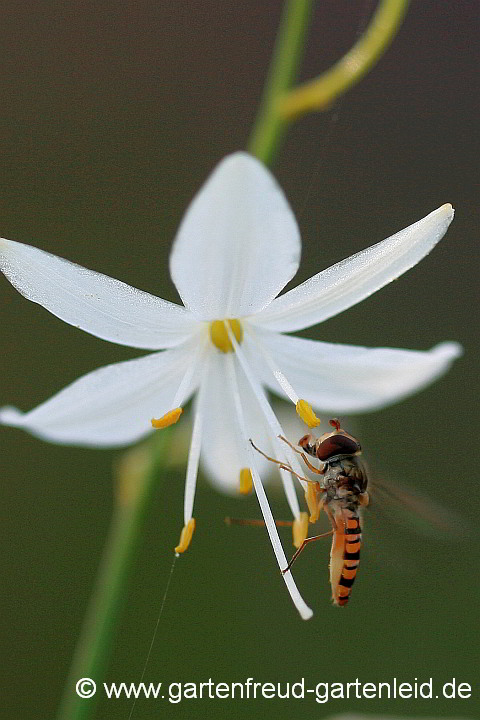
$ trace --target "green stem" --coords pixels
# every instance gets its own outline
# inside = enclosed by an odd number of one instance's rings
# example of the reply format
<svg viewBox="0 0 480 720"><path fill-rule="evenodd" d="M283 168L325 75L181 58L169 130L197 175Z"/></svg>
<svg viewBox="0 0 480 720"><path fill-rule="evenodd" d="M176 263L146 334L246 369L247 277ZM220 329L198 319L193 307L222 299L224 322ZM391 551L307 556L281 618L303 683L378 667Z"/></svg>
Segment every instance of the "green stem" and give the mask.
<svg viewBox="0 0 480 720"><path fill-rule="evenodd" d="M249 152L257 157L266 164L271 164L280 143L286 130L287 120L280 115L278 108L278 99L287 93L295 79L302 56L306 31L314 0L288 0L285 4L269 71L260 107L248 145Z"/></svg>
<svg viewBox="0 0 480 720"><path fill-rule="evenodd" d="M331 68L317 78L302 85L293 90L280 100L277 109L286 122L297 118L309 112L323 110L329 107L335 99L359 81L378 60L389 45L398 30L407 11L409 0L381 0L365 32L354 46Z"/></svg>
<svg viewBox="0 0 480 720"><path fill-rule="evenodd" d="M132 450L132 467L122 473L109 534L99 569L95 586L77 645L57 718L61 720L86 720L93 717L115 632L123 605L130 573L140 541L145 518L164 466L167 452L169 431L164 429L157 437L153 447ZM76 694L75 685L80 678L92 678L97 685L97 694L90 699L82 699Z"/></svg>

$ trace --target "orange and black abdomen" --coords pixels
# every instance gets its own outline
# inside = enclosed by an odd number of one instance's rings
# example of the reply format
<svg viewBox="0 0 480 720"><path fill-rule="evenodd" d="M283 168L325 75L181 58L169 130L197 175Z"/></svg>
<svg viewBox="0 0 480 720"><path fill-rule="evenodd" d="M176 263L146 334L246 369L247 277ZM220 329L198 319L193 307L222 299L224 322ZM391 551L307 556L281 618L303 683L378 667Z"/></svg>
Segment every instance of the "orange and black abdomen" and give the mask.
<svg viewBox="0 0 480 720"><path fill-rule="evenodd" d="M359 516L354 510L343 509L340 513L336 514L337 525L332 543L331 566L331 574L332 592L334 603L339 606L343 606L347 604L356 575L359 562L362 537Z"/></svg>

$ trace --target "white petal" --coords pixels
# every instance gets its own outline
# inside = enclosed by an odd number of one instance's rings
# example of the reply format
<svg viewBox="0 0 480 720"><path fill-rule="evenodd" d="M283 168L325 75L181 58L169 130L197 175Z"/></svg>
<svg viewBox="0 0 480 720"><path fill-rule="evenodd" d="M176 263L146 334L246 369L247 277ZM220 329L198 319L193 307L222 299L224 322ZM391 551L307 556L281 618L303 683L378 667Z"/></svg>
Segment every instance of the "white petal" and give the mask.
<svg viewBox="0 0 480 720"><path fill-rule="evenodd" d="M220 491L237 495L239 491L240 469L250 466L250 453L245 451L245 445L240 435L232 387L227 370L228 356L216 350L212 350L209 371L206 381L205 404L201 463L207 477ZM242 373L237 371L237 378L248 437L255 438L255 443L267 453L272 453L271 443L261 411L253 394ZM262 475L271 472L273 466L259 455L257 466Z"/></svg>
<svg viewBox="0 0 480 720"><path fill-rule="evenodd" d="M80 378L34 409L24 414L14 408L3 408L0 412L0 423L22 428L41 438L58 443L94 446L110 446L127 444L135 441L152 430L150 419L161 416L171 409L175 392L185 373L188 363L192 361L192 350L188 345L143 357L102 367ZM193 385L188 389L187 397L195 390Z"/></svg>
<svg viewBox="0 0 480 720"><path fill-rule="evenodd" d="M258 350L251 365L243 349L237 341L232 331L228 328L229 338L234 348L235 354L251 389L261 409L272 437L278 440L274 446L274 455L276 459L287 464L292 468L294 476L298 479L303 489L307 490L307 484L303 477L303 472L296 453L287 445L277 439L286 436L269 402L265 391L261 384L261 372L255 373L254 369L258 360ZM294 517L298 518L300 512L291 474L285 472L281 472L282 481L287 498ZM248 341L244 344L248 346Z"/></svg>
<svg viewBox="0 0 480 720"><path fill-rule="evenodd" d="M34 247L0 238L0 268L16 289L29 300L39 304L64 321L100 338L120 344L138 348L155 350L173 346L183 342L198 327L192 315L184 308L134 288L120 281L87 269Z"/></svg>
<svg viewBox="0 0 480 720"><path fill-rule="evenodd" d="M428 253L443 236L453 218L454 212L450 204L445 204L421 220L383 241L336 264L314 276L296 288L275 299L272 303L255 317L251 321L269 329L284 332L291 332L314 325L331 317L356 304L396 278L419 262Z"/></svg>
<svg viewBox="0 0 480 720"><path fill-rule="evenodd" d="M447 371L453 360L461 355L461 348L457 343L449 342L441 343L427 352L388 348L369 348L320 342L258 330L257 335L274 357L281 369L293 384L299 395L321 410L340 413L359 412L381 408L417 391L431 383ZM279 394L279 388L274 378L257 363L257 370L263 373L263 381L274 393ZM253 355L254 349L249 344L249 353Z"/></svg>
<svg viewBox="0 0 480 720"><path fill-rule="evenodd" d="M298 228L294 216L282 191L270 172L257 159L240 152L227 157L219 164L188 208L177 234L170 259L171 276L184 303L199 319L210 320L245 316L257 312L268 304L294 275L298 268L301 247Z"/></svg>

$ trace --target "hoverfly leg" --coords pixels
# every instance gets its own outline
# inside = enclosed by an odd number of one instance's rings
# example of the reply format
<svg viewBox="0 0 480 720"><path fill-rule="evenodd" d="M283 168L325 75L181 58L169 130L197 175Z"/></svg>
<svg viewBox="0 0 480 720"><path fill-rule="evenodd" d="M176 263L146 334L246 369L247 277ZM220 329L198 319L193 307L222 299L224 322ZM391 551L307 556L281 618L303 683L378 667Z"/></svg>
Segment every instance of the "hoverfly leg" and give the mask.
<svg viewBox="0 0 480 720"><path fill-rule="evenodd" d="M367 491L363 491L365 492L361 492L358 496L358 500L359 504L360 505L365 507L369 505L370 499L369 493Z"/></svg>
<svg viewBox="0 0 480 720"><path fill-rule="evenodd" d="M306 546L308 544L319 539L330 536L335 532L332 528L331 530L316 536L313 536L304 540L300 546L296 551L292 557L288 565L285 569L281 571L283 575L290 570L295 561Z"/></svg>
<svg viewBox="0 0 480 720"><path fill-rule="evenodd" d="M282 469L286 469L290 470L290 466L287 465L276 459L269 456L255 445L252 439L250 437L249 441L252 447L259 453L268 460L274 463L279 465Z"/></svg>
<svg viewBox="0 0 480 720"><path fill-rule="evenodd" d="M308 459L306 455L304 453L300 453L303 460L309 469L316 474L323 475L325 474L325 467L319 468L315 467Z"/></svg>
<svg viewBox="0 0 480 720"><path fill-rule="evenodd" d="M269 456L261 450L256 446L250 437L249 441L253 448L268 460L278 465L280 469L286 470L292 474L299 479L308 483L316 482L295 472L291 466L276 459Z"/></svg>
<svg viewBox="0 0 480 720"><path fill-rule="evenodd" d="M296 453L300 455L302 455L303 454L301 450L300 450L288 440L288 439L281 435L278 435L278 438L282 440L284 442Z"/></svg>
<svg viewBox="0 0 480 720"><path fill-rule="evenodd" d="M302 457L303 460L309 469L316 474L324 474L326 469L322 468L318 468L311 464L307 457L303 452L299 450L283 436L279 435L278 437L288 445L293 450Z"/></svg>
<svg viewBox="0 0 480 720"><path fill-rule="evenodd" d="M266 525L265 521L260 519L241 518L237 518L226 516L224 519L225 524L230 526L231 525L253 526L260 527L265 527ZM275 525L278 527L293 527L293 521L289 520L275 520Z"/></svg>

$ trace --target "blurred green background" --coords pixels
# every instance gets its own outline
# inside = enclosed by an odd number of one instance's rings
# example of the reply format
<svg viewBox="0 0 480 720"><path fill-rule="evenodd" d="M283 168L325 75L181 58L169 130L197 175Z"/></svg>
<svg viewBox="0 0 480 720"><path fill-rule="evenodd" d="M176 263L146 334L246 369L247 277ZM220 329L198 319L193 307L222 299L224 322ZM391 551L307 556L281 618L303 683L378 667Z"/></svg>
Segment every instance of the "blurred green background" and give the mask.
<svg viewBox="0 0 480 720"><path fill-rule="evenodd" d="M464 518L473 529L471 537L419 536L375 502L365 521L365 549L351 604L343 610L331 607L327 568L329 543L315 545L297 563L295 578L316 616L306 624L299 619L280 578L266 533L254 528L225 528L224 515L259 517L256 501L222 497L201 480L196 500L197 531L190 551L177 562L145 681L241 681L251 676L262 682L329 681L452 680L473 684L471 700L338 700L326 705L290 700L138 702L134 718L249 717L257 713L318 718L345 711L438 717L478 717L478 544L474 533L478 467L478 237L477 232L478 4L414 1L398 37L376 68L329 112L304 118L291 129L274 168L298 218L303 238L303 260L295 283L414 222L446 201L458 212L446 238L420 266L358 306L303 334L334 342L426 349L443 340L459 340L467 351L446 377L420 394L388 410L344 421L359 434L374 476L416 487ZM173 301L179 300L168 274L168 250L187 204L221 156L245 146L257 108L281 11L281 2L151 2L54 2L21 4L6 0L0 11L1 235L38 246ZM52 717L58 703L106 537L112 510L112 465L121 453L51 446L11 428L0 429L0 526L2 675L0 716L25 720ZM81 333L24 299L2 278L0 290L2 341L0 401L28 410L83 373L104 364L140 354ZM128 682L140 680L182 521L184 471L171 472L158 489L136 564L107 679ZM327 68L352 45L376 5L371 1L327 0L316 7L301 77L310 78ZM98 718L128 718L131 702L101 700ZM281 495L272 502L276 517L289 517Z"/></svg>

